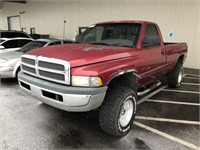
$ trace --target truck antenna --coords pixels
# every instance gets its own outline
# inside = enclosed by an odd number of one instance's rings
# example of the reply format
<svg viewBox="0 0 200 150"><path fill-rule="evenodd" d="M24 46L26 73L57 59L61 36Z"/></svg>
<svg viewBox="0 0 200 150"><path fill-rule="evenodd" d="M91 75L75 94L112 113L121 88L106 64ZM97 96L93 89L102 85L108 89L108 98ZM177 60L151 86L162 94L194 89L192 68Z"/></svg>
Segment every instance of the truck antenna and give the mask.
<svg viewBox="0 0 200 150"><path fill-rule="evenodd" d="M65 28L66 20L64 20L63 33L63 41L65 38Z"/></svg>

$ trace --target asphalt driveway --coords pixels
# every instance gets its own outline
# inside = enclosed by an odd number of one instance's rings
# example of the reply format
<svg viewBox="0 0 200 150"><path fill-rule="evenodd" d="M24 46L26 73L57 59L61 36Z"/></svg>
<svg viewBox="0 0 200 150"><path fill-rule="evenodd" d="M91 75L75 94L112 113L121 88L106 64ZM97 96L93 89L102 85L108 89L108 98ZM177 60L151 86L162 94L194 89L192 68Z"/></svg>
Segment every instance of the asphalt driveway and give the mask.
<svg viewBox="0 0 200 150"><path fill-rule="evenodd" d="M200 98L200 78L199 71L188 70L185 75L183 85L177 89L170 89L165 86L162 86L153 92L142 98L138 102L138 106L137 115L130 133L126 136L122 138L114 138L104 133L98 125L97 112L79 113L70 113L51 107L40 102L29 96L20 89L16 80L12 79L1 80L0 89L0 145L2 150L19 150L26 149L30 150L55 149L139 149L166 150L173 149L177 150L200 149L200 123L199 118Z"/></svg>

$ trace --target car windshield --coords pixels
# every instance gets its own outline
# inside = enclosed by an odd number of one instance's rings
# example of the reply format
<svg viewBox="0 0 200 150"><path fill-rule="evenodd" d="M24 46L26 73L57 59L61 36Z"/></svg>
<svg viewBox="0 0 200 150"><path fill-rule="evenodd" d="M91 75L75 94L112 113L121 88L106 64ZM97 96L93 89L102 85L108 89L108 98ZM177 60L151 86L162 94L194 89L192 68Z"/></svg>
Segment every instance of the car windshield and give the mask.
<svg viewBox="0 0 200 150"><path fill-rule="evenodd" d="M113 23L109 24L98 24L90 27L77 39L76 43L91 44L108 45L115 46L134 47L136 46L138 39L140 31L140 24L132 23Z"/></svg>
<svg viewBox="0 0 200 150"><path fill-rule="evenodd" d="M31 42L25 45L18 50L16 51L21 52L25 52L29 51L33 49L39 48L44 46L47 42L41 41L31 41Z"/></svg>

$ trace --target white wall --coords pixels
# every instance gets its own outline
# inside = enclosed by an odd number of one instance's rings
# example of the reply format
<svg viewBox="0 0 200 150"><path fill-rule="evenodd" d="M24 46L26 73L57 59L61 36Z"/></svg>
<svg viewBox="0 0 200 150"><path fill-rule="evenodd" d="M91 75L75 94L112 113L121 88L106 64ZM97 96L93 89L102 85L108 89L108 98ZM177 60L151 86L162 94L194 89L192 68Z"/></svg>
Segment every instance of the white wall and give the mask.
<svg viewBox="0 0 200 150"><path fill-rule="evenodd" d="M51 37L59 38L63 38L63 32L64 20L67 20L66 27L66 38L73 39L75 34L75 30L77 30L79 26L87 26L93 23L98 22L110 20L119 20L132 19L145 20L152 21L158 23L160 27L163 34L164 40L168 42L187 42L189 47L189 51L187 60L185 66L192 68L200 69L200 41L199 43L200 35L200 0L49 0L41 1L35 0L31 0L26 4L4 3L2 10L0 13L0 29L7 29L7 16L13 16L18 15L20 11L25 11L25 14L20 15L21 17L21 27L26 27L28 34L31 26L36 28L36 33L43 34L50 34ZM174 31L175 35L173 39L168 38L168 31Z"/></svg>
<svg viewBox="0 0 200 150"><path fill-rule="evenodd" d="M3 22L5 22L3 18L2 11L2 9L0 9L0 29L4 28L3 27Z"/></svg>

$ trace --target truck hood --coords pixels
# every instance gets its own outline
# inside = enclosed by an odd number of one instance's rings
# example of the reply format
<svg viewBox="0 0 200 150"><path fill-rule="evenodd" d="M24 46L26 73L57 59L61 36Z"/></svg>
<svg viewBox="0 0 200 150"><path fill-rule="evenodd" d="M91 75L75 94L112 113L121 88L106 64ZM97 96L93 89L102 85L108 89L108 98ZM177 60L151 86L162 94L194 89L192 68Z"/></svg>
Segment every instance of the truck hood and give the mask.
<svg viewBox="0 0 200 150"><path fill-rule="evenodd" d="M26 54L41 56L59 59L67 61L70 63L71 67L74 67L86 65L100 62L113 60L115 59L119 59L127 57L131 57L135 56L131 53L135 51L137 49L133 48L124 47L110 46L99 45L85 44L63 44L65 45L60 45L45 47L29 51Z"/></svg>

